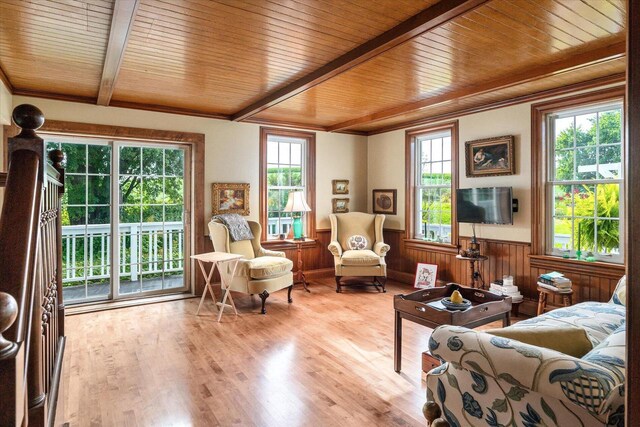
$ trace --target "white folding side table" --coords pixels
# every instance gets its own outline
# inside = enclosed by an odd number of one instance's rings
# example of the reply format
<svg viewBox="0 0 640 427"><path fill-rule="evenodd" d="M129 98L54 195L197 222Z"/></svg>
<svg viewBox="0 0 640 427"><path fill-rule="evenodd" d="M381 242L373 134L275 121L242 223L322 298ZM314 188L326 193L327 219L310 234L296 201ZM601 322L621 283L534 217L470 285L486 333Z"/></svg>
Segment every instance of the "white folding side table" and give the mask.
<svg viewBox="0 0 640 427"><path fill-rule="evenodd" d="M218 311L217 321L220 322L225 307L231 307L236 315L238 314L229 288L232 280L234 278L238 262L242 256L223 252L211 252L203 254L193 255L190 257L196 260L205 279L205 287L196 314L198 315L206 296L207 292L209 292ZM222 301L217 303L211 282L216 265L221 278L221 285ZM212 264L208 274L204 265L208 263ZM222 267L227 266L231 267L227 269ZM228 299L230 304L225 303Z"/></svg>

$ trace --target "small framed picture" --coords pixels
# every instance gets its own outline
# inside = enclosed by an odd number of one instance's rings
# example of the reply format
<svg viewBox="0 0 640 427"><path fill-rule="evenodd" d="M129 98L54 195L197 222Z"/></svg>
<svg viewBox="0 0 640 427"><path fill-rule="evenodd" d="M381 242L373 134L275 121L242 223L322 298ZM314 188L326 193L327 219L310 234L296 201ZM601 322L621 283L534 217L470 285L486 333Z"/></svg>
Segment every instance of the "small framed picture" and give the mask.
<svg viewBox="0 0 640 427"><path fill-rule="evenodd" d="M373 214L382 214L397 215L397 189L373 189Z"/></svg>
<svg viewBox="0 0 640 427"><path fill-rule="evenodd" d="M349 212L349 198L333 198L332 201L332 208L333 206L332 212L335 213L345 213Z"/></svg>
<svg viewBox="0 0 640 427"><path fill-rule="evenodd" d="M515 174L514 150L514 137L510 135L504 136L465 142L466 172L467 177L493 176L504 175L511 175Z"/></svg>
<svg viewBox="0 0 640 427"><path fill-rule="evenodd" d="M349 180L332 180L332 194L336 195L337 194L349 194Z"/></svg>
<svg viewBox="0 0 640 427"><path fill-rule="evenodd" d="M212 214L215 215L229 213L236 213L245 216L250 215L249 202L249 196L250 184L246 183L212 183Z"/></svg>
<svg viewBox="0 0 640 427"><path fill-rule="evenodd" d="M438 266L433 264L428 264L418 263L417 266L416 275L414 284L414 288L420 288L418 289L436 287L437 272Z"/></svg>

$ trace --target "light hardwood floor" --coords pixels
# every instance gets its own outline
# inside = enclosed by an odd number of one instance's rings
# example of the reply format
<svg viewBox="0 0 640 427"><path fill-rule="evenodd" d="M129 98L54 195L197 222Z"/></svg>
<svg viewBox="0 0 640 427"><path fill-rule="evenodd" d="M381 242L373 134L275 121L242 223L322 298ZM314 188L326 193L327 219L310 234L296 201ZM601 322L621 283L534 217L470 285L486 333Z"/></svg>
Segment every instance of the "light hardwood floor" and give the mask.
<svg viewBox="0 0 640 427"><path fill-rule="evenodd" d="M346 290L341 294L334 293L333 278L312 281L310 294L295 287L292 305L286 304L286 289L269 297L266 317L259 314L259 299L237 294L235 300L240 313L238 317L226 311L221 323L215 322L210 299L199 317L194 316L199 300L191 299L66 317L67 346L63 382L64 418L72 426L230 426L425 426L421 408L425 400L425 387L421 381L420 356L427 346L430 329L404 321L402 375L393 371L393 294L410 292L412 288L389 281L387 294L366 290Z"/></svg>

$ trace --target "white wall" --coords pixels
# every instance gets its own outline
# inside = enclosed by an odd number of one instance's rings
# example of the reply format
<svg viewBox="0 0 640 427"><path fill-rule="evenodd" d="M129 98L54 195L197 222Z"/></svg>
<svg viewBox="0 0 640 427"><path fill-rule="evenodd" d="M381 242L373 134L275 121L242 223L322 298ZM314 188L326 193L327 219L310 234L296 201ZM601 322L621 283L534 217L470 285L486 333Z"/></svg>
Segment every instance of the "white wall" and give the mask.
<svg viewBox="0 0 640 427"><path fill-rule="evenodd" d="M205 135L205 222L211 216L210 187L212 182L248 182L251 186L250 206L251 210L250 219L258 220L259 213L259 125L180 115L67 102L18 96L13 96L13 106L28 102L41 109L47 119L110 125L201 133ZM367 211L367 138L362 136L321 132L316 132L316 216L317 228L330 228L328 216L331 211L331 179L349 179L351 183L350 187L351 210Z"/></svg>
<svg viewBox="0 0 640 427"><path fill-rule="evenodd" d="M0 141L2 141L3 135L3 125L11 125L12 101L12 94L8 90L2 81L0 81ZM4 150L0 149L0 170L4 169L4 154Z"/></svg>
<svg viewBox="0 0 640 427"><path fill-rule="evenodd" d="M0 81L0 144L2 144L3 138L3 125L11 125L12 101L12 94L8 90L2 81ZM0 146L0 171L4 171L4 151ZM0 212L2 208L4 197L4 188L0 188Z"/></svg>
<svg viewBox="0 0 640 427"><path fill-rule="evenodd" d="M515 198L519 199L519 212L514 214L514 225L480 225L475 228L479 237L528 242L531 236L531 210L530 205L531 181L530 146L531 131L530 104L522 104L465 116L459 118L459 188L478 187L507 186L513 187ZM405 129L369 136L369 170L368 174L369 202L371 197L371 190L378 188L396 188L398 192L398 215L388 216L385 225L389 229L405 229ZM511 176L476 178L466 178L465 173L464 145L466 141L503 135L515 135L516 174ZM471 236L471 227L465 223L460 225L460 236Z"/></svg>

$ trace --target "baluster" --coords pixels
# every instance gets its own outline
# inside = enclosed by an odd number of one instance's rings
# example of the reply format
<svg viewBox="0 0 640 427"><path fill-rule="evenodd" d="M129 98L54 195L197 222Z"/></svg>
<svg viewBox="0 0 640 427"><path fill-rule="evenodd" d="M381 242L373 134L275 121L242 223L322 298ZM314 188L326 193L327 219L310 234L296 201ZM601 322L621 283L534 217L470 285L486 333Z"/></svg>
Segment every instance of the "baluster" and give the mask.
<svg viewBox="0 0 640 427"><path fill-rule="evenodd" d="M138 242L139 238L138 227L136 224L131 224L131 246L130 250L131 254L131 267L130 280L134 282L138 280Z"/></svg>
<svg viewBox="0 0 640 427"><path fill-rule="evenodd" d="M71 260L73 268L73 279L76 279L78 276L76 260L76 245L77 235L74 234L72 238L71 253Z"/></svg>
<svg viewBox="0 0 640 427"><path fill-rule="evenodd" d="M179 268L181 269L185 268L183 266L183 259L184 255L183 246L183 235L182 230L178 232L178 243L179 257L180 255L179 262Z"/></svg>
<svg viewBox="0 0 640 427"><path fill-rule="evenodd" d="M68 236L64 238L65 242L65 278L70 280L71 276L71 271L69 266L70 260L70 242L71 238L72 237Z"/></svg>
<svg viewBox="0 0 640 427"><path fill-rule="evenodd" d="M167 258L167 259L171 260L169 261L170 269L173 269L174 267L173 245L173 242L174 230L171 230L167 237L168 239L169 254Z"/></svg>
<svg viewBox="0 0 640 427"><path fill-rule="evenodd" d="M94 274L93 275L94 259L94 252L93 247L94 241L94 237L93 233L92 233L87 236L88 240L89 250L89 260L88 267L87 278L93 278Z"/></svg>

